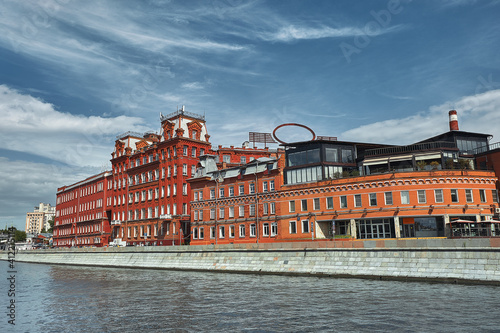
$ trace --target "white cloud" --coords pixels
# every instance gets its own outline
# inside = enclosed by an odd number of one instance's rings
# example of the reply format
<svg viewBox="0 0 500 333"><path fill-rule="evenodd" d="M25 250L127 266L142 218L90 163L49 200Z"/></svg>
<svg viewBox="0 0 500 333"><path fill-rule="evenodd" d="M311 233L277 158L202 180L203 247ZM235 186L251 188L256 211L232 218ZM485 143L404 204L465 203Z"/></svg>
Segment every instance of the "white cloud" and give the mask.
<svg viewBox="0 0 500 333"><path fill-rule="evenodd" d="M493 134L492 142L496 142L500 141L500 111L500 89L470 96L466 96L454 101L446 102L440 105L430 107L427 111L418 113L414 115L402 118L391 119L362 126L343 132L339 139L363 142L385 143L392 144L410 144L447 131L449 130L448 111L452 109L456 109L458 113L459 126L460 130L488 134Z"/></svg>
<svg viewBox="0 0 500 333"><path fill-rule="evenodd" d="M28 95L23 94L4 85L0 85L0 117L2 121L0 125L0 139L3 143L4 148L12 150L34 154L72 165L101 165L109 161L114 141L114 136L128 130L143 131L148 129L142 125L142 118L122 116L108 118L97 116L89 116L75 115L58 111L53 105Z"/></svg>
<svg viewBox="0 0 500 333"><path fill-rule="evenodd" d="M202 83L198 82L188 82L190 83L185 83L181 85L182 88L189 89L193 90L202 89L204 88Z"/></svg>
<svg viewBox="0 0 500 333"><path fill-rule="evenodd" d="M56 192L58 188L64 185L69 185L99 172L100 168L68 167L64 166L60 167L53 165L23 161L11 160L5 157L0 157L0 187L2 190L0 194L0 224L1 228L12 223L18 228L24 230L26 213L33 210L34 206L41 202L48 203L55 205Z"/></svg>
<svg viewBox="0 0 500 333"><path fill-rule="evenodd" d="M289 25L290 26L281 27L277 32L269 33L262 35L262 39L269 41L289 42L294 40L315 39L325 38L344 37L364 35L365 34L361 29L349 27L343 28L333 28L326 26L318 28L304 27Z"/></svg>

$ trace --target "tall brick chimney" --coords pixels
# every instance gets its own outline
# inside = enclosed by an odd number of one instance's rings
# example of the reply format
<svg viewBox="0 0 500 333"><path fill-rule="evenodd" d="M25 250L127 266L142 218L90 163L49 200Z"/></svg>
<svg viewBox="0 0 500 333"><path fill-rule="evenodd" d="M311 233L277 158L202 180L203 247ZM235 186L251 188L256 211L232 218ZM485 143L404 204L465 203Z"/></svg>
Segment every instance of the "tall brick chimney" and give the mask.
<svg viewBox="0 0 500 333"><path fill-rule="evenodd" d="M457 111L456 110L452 110L450 111L449 112L449 123L450 131L458 131L459 129L458 122Z"/></svg>

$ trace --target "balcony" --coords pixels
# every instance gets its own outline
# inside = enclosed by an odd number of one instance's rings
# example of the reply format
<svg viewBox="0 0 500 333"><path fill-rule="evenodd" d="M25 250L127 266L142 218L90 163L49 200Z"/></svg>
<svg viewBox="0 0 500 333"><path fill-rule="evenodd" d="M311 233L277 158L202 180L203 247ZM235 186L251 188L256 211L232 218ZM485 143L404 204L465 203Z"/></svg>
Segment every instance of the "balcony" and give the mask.
<svg viewBox="0 0 500 333"><path fill-rule="evenodd" d="M389 155L396 154L411 152L431 150L448 149L457 149L455 142L449 142L440 141L436 142L432 142L415 144L404 146L398 146L379 148L373 149L369 149L365 151L365 156Z"/></svg>

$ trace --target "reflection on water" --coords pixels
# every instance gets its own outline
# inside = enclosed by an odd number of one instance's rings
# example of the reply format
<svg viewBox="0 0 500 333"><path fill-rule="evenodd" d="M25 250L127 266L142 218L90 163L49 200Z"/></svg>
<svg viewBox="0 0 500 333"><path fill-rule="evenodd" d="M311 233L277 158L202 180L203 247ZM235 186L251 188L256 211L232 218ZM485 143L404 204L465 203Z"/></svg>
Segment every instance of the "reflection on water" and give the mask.
<svg viewBox="0 0 500 333"><path fill-rule="evenodd" d="M41 265L17 263L17 305L16 332L151 332L363 332L494 332L499 330L496 313L500 299L500 287L488 286L475 286L348 279L186 272ZM0 327L0 332L12 332L4 315ZM7 262L0 262L1 273L6 276ZM2 295L7 289L6 278L1 279Z"/></svg>

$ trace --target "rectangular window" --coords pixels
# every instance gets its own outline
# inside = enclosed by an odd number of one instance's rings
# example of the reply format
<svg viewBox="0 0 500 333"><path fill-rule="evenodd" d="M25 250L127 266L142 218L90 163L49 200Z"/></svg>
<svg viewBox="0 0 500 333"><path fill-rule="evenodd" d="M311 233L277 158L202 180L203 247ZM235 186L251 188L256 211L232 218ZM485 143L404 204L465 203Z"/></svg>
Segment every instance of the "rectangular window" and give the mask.
<svg viewBox="0 0 500 333"><path fill-rule="evenodd" d="M409 191L401 191L401 204L410 204Z"/></svg>
<svg viewBox="0 0 500 333"><path fill-rule="evenodd" d="M456 189L451 189L450 192L451 197L451 201L454 203L458 203L459 201L458 194L458 190Z"/></svg>
<svg viewBox="0 0 500 333"><path fill-rule="evenodd" d="M292 234L296 234L297 231L296 226L296 221L289 221L289 233Z"/></svg>
<svg viewBox="0 0 500 333"><path fill-rule="evenodd" d="M320 210L320 198L314 198L313 201L313 209L316 210Z"/></svg>
<svg viewBox="0 0 500 333"><path fill-rule="evenodd" d="M361 207L362 205L362 201L361 194L356 194L355 193L354 198L355 207Z"/></svg>
<svg viewBox="0 0 500 333"><path fill-rule="evenodd" d="M275 184L274 180L271 180L269 183L269 185L270 191L274 191L275 189Z"/></svg>
<svg viewBox="0 0 500 333"><path fill-rule="evenodd" d="M204 229L205 228L201 227L199 229L199 236L198 234L199 239L204 239Z"/></svg>
<svg viewBox="0 0 500 333"><path fill-rule="evenodd" d="M211 227L210 228L210 238L213 239L215 238L215 227L213 226Z"/></svg>
<svg viewBox="0 0 500 333"><path fill-rule="evenodd" d="M183 175L186 176L188 175L188 168L187 164L183 164Z"/></svg>
<svg viewBox="0 0 500 333"><path fill-rule="evenodd" d="M224 198L225 194L225 192L224 188L219 188L219 198Z"/></svg>
<svg viewBox="0 0 500 333"><path fill-rule="evenodd" d="M334 209L333 201L333 197L327 197L326 200L326 205L327 209L332 210L330 209Z"/></svg>
<svg viewBox="0 0 500 333"><path fill-rule="evenodd" d="M480 199L481 203L485 203L486 201L486 191L484 189L480 189L479 191L480 197Z"/></svg>
<svg viewBox="0 0 500 333"><path fill-rule="evenodd" d="M219 217L220 219L224 219L224 211L225 211L223 207L219 208Z"/></svg>
<svg viewBox="0 0 500 333"><path fill-rule="evenodd" d="M267 223L263 223L263 236L268 237L269 235L269 224Z"/></svg>
<svg viewBox="0 0 500 333"><path fill-rule="evenodd" d="M210 199L215 199L215 189L210 189Z"/></svg>
<svg viewBox="0 0 500 333"><path fill-rule="evenodd" d="M224 238L225 236L225 227L223 226L219 226L219 238Z"/></svg>
<svg viewBox="0 0 500 333"><path fill-rule="evenodd" d="M473 201L473 196L472 189L467 189L465 190L466 198L466 202L468 203L472 203Z"/></svg>
<svg viewBox="0 0 500 333"><path fill-rule="evenodd" d="M275 204L276 203L272 202L270 204L270 214L275 214Z"/></svg>
<svg viewBox="0 0 500 333"><path fill-rule="evenodd" d="M267 215L269 210L269 206L268 203L263 203L263 215Z"/></svg>
<svg viewBox="0 0 500 333"><path fill-rule="evenodd" d="M418 199L418 204L419 202L421 204L426 203L426 191L424 190L419 190L417 191Z"/></svg>
<svg viewBox="0 0 500 333"><path fill-rule="evenodd" d="M301 211L307 211L307 199L302 199L301 202Z"/></svg>
<svg viewBox="0 0 500 333"><path fill-rule="evenodd" d="M255 183L250 183L249 186L249 192L250 194L254 194L255 192Z"/></svg>
<svg viewBox="0 0 500 333"><path fill-rule="evenodd" d="M195 165L191 165L191 177L194 177L196 173L196 167Z"/></svg>
<svg viewBox="0 0 500 333"><path fill-rule="evenodd" d="M183 148L183 155L186 156L188 155L188 146L184 145Z"/></svg>
<svg viewBox="0 0 500 333"><path fill-rule="evenodd" d="M370 206L377 206L377 194L375 193L371 193L369 194Z"/></svg>
<svg viewBox="0 0 500 333"><path fill-rule="evenodd" d="M295 201L289 201L289 212L295 212Z"/></svg>
<svg viewBox="0 0 500 333"><path fill-rule="evenodd" d="M255 216L255 205L253 204L252 203L249 207L249 216Z"/></svg>
<svg viewBox="0 0 500 333"><path fill-rule="evenodd" d="M230 155L223 155L223 162L226 163L230 163Z"/></svg>
<svg viewBox="0 0 500 333"><path fill-rule="evenodd" d="M194 146L191 151L191 155L192 157L196 157L196 149Z"/></svg>
<svg viewBox="0 0 500 333"><path fill-rule="evenodd" d="M239 195L244 195L244 185L239 185Z"/></svg>
<svg viewBox="0 0 500 333"><path fill-rule="evenodd" d="M444 202L443 191L442 189L436 189L435 191L434 189L435 202L438 203L442 203Z"/></svg>
<svg viewBox="0 0 500 333"><path fill-rule="evenodd" d="M244 215L244 206L239 206L239 217L243 217Z"/></svg>
<svg viewBox="0 0 500 333"><path fill-rule="evenodd" d="M393 205L393 199L392 192L386 192L384 193L385 199L385 205Z"/></svg>
<svg viewBox="0 0 500 333"><path fill-rule="evenodd" d="M230 207L229 208L228 213L228 217L230 218L234 218L234 207L232 206Z"/></svg>
<svg viewBox="0 0 500 333"><path fill-rule="evenodd" d="M215 208L211 208L210 211L210 218L211 220L215 219Z"/></svg>
<svg viewBox="0 0 500 333"><path fill-rule="evenodd" d="M271 236L273 237L277 235L278 233L278 231L277 222L272 222L271 225Z"/></svg>
<svg viewBox="0 0 500 333"><path fill-rule="evenodd" d="M245 225L241 224L239 226L239 236L240 238L244 238L245 236Z"/></svg>
<svg viewBox="0 0 500 333"><path fill-rule="evenodd" d="M229 197L233 197L234 195L234 187L230 186L228 191L229 193L228 192Z"/></svg>
<svg viewBox="0 0 500 333"><path fill-rule="evenodd" d="M263 192L267 192L268 190L268 183L269 182L265 181L263 183Z"/></svg>
<svg viewBox="0 0 500 333"><path fill-rule="evenodd" d="M309 221L307 220L303 220L301 221L302 225L302 233L309 233Z"/></svg>
<svg viewBox="0 0 500 333"><path fill-rule="evenodd" d="M498 193L496 189L493 189L492 192L492 200L494 203L498 203Z"/></svg>
<svg viewBox="0 0 500 333"><path fill-rule="evenodd" d="M246 162L246 156L241 156L240 158L240 162L241 164L245 164Z"/></svg>
<svg viewBox="0 0 500 333"><path fill-rule="evenodd" d="M235 236L235 229L234 225L230 225L229 228L229 236L230 238L234 238Z"/></svg>
<svg viewBox="0 0 500 333"><path fill-rule="evenodd" d="M250 237L255 237L256 235L256 225L254 224L250 224Z"/></svg>
<svg viewBox="0 0 500 333"><path fill-rule="evenodd" d="M347 196L340 196L340 208L347 208Z"/></svg>

